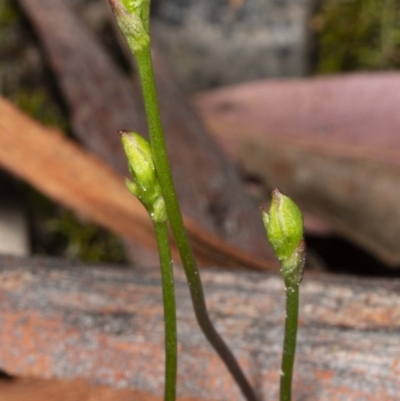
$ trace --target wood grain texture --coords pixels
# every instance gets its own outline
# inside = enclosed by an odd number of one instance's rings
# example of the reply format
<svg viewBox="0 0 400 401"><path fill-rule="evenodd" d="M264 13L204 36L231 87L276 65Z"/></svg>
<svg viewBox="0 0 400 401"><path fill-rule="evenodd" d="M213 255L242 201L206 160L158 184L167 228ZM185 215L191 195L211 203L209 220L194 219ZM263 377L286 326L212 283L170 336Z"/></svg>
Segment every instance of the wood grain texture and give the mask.
<svg viewBox="0 0 400 401"><path fill-rule="evenodd" d="M47 259L22 259L1 257L0 262L0 342L0 367L11 374L69 379L78 378L106 385L124 387L158 396L162 395L163 353L163 330L160 279L154 271L136 273L122 268L70 265L62 261ZM374 280L346 277L306 275L302 284L298 352L295 367L294 400L337 401L343 400L356 401L397 400L400 393L400 361L398 352L400 341L400 282L396 280ZM284 314L284 287L279 275L242 271L230 272L215 270L203 270L202 275L213 320L234 351L264 401L278 398L278 383ZM178 396L222 401L243 400L231 378L198 329L193 316L189 295L181 270L176 269L179 339L179 367Z"/></svg>
<svg viewBox="0 0 400 401"><path fill-rule="evenodd" d="M37 32L70 110L74 131L85 146L122 174L126 172L126 161L116 132L121 129L131 129L142 134L147 132L139 85L133 85L74 13L69 5L64 0L18 0ZM233 167L217 146L186 99L176 86L175 81L159 50L155 55L155 66L161 111L172 170L183 212L201 227L236 247L257 257L264 257L273 260L272 253L265 244L265 236L257 207L250 199Z"/></svg>
<svg viewBox="0 0 400 401"><path fill-rule="evenodd" d="M0 99L0 166L24 180L54 200L129 240L134 241L151 250L157 249L152 226L146 211L137 199L128 192L123 182L123 178L98 158L86 152L75 143L65 137L59 131L41 126L4 99ZM184 218L193 244L195 253L200 264L214 264L224 266L252 266L257 269L277 269L278 265L274 262L258 258L231 245L201 228L189 218ZM177 259L178 251L173 243L173 254Z"/></svg>
<svg viewBox="0 0 400 401"><path fill-rule="evenodd" d="M13 378L4 380L0 379L0 401L97 401L162 401L162 397L152 395L144 392L127 389L117 389L105 386L92 385L80 379L70 381L62 380L47 380L31 378ZM178 398L178 401L207 401L207 400L188 398Z"/></svg>
<svg viewBox="0 0 400 401"><path fill-rule="evenodd" d="M321 217L331 225L336 232L360 245L389 265L396 267L400 266L400 249L398 245L400 234L400 214L398 206L400 202L400 137L398 133L400 118L397 108L400 98L400 75L396 73L364 74L285 81L261 81L206 93L197 98L196 103L209 128L220 141L221 145L237 160L248 174L257 176L270 186L277 186L296 200L304 210Z"/></svg>

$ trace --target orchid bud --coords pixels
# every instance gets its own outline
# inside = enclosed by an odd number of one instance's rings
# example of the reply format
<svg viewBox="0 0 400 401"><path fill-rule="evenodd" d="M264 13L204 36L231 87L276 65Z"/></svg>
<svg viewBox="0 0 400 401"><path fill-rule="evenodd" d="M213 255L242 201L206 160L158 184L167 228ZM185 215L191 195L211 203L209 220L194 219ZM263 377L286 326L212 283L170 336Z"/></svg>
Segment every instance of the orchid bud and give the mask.
<svg viewBox="0 0 400 401"><path fill-rule="evenodd" d="M277 258L281 261L282 265L281 272L286 282L293 285L299 285L302 279L304 265L306 252L306 245L303 239L303 217L301 211L293 201L288 197L280 193L278 189L274 189L272 193L272 200L269 213L263 212L262 216L268 239L272 247Z"/></svg>
<svg viewBox="0 0 400 401"><path fill-rule="evenodd" d="M122 5L125 7L128 12L128 13L136 15L140 18L145 28L147 33L149 33L149 27L150 5L150 0L121 0Z"/></svg>
<svg viewBox="0 0 400 401"><path fill-rule="evenodd" d="M269 212L268 214L263 211L263 220L268 239L272 247L277 258L282 262L291 257L303 238L303 219L301 211L293 201L288 197L280 193L278 189L274 189L272 193L272 201Z"/></svg>
<svg viewBox="0 0 400 401"><path fill-rule="evenodd" d="M137 185L145 192L153 187L156 180L155 168L150 145L146 140L136 133L121 132L121 141L128 160L129 169Z"/></svg>
<svg viewBox="0 0 400 401"><path fill-rule="evenodd" d="M165 203L162 194L160 185L157 177L150 144L138 134L124 131L121 131L121 141L128 160L128 164L130 172L134 180L133 182L128 179L124 180L129 191L139 199L146 208L149 213L153 221L166 221Z"/></svg>
<svg viewBox="0 0 400 401"><path fill-rule="evenodd" d="M137 53L144 49L149 47L150 42L149 29L149 16L150 0L109 0L110 4L118 25L126 40L132 52Z"/></svg>

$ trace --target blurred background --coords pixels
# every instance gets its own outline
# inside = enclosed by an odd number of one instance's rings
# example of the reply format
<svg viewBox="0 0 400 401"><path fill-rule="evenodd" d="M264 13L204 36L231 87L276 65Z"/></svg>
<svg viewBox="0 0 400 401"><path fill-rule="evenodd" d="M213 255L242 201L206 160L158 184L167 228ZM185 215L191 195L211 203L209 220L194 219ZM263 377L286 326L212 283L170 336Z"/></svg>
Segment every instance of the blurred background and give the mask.
<svg viewBox="0 0 400 401"><path fill-rule="evenodd" d="M400 0L217 0L210 2L187 0L153 0L152 15L156 44L174 82L165 90L179 90L223 151L255 205L267 205L270 189L275 185L296 199L305 210L310 269L376 275L398 275L400 228L398 192L400 144L397 121L396 85L400 85L400 78L396 72L400 64ZM131 82L135 79L134 68L117 33L105 0L71 0L63 2L63 11L57 12L57 6L45 8L48 1L0 0L0 95L44 126L57 128L68 138L84 147L76 109L82 111L84 103L93 120L103 113L84 100L75 106L66 78L73 51L79 47L80 28L91 40L84 43L86 53L91 53L91 45L111 60L116 72ZM10 172L0 160L0 252L18 255L50 255L88 262L127 263L138 250L127 250L124 236L98 224L76 209L72 210L29 181ZM56 40L64 31L60 22L60 33L44 23L47 19L71 24L68 34L72 41L56 54L51 51L58 46ZM80 61L91 71L96 74L97 64ZM25 159L25 169L30 169L29 161Z"/></svg>

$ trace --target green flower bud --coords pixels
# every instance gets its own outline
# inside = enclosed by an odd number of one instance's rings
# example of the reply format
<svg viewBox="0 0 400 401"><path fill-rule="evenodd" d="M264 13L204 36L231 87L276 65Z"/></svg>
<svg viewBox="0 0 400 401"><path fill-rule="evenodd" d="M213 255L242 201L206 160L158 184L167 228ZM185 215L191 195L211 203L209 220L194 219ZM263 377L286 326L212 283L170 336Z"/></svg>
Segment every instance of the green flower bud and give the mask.
<svg viewBox="0 0 400 401"><path fill-rule="evenodd" d="M155 170L155 168L150 145L146 140L139 135L135 133L121 132L121 141L128 160L129 169L136 183L141 189L143 191L151 190L157 180Z"/></svg>
<svg viewBox="0 0 400 401"><path fill-rule="evenodd" d="M132 52L137 53L150 46L149 25L149 14L150 0L109 0L110 4L118 25L122 32Z"/></svg>
<svg viewBox="0 0 400 401"><path fill-rule="evenodd" d="M128 13L136 15L140 18L145 28L147 33L149 33L149 26L150 4L150 0L121 0L122 5L125 7L128 12Z"/></svg>
<svg viewBox="0 0 400 401"><path fill-rule="evenodd" d="M303 238L303 219L301 211L293 201L288 197L280 193L278 189L274 189L272 193L272 201L269 212L268 214L263 211L263 220L268 239L272 247L277 258L282 262L288 259L293 255Z"/></svg>
<svg viewBox="0 0 400 401"><path fill-rule="evenodd" d="M166 216L165 205L159 182L157 177L150 144L138 134L121 131L121 141L128 160L129 169L134 180L134 183L128 179L124 180L129 191L139 199L148 211L152 220L157 222L166 221Z"/></svg>

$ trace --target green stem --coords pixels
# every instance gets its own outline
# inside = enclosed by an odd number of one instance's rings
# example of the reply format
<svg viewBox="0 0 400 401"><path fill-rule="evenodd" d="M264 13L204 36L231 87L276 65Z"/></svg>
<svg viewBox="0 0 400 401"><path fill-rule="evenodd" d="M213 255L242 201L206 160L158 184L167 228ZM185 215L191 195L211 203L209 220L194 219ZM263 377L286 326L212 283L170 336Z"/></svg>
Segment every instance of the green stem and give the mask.
<svg viewBox="0 0 400 401"><path fill-rule="evenodd" d="M286 308L285 331L280 380L280 401L291 401L291 391L294 361L295 357L296 343L298 321L299 299L299 284L294 283L289 280L285 280L286 292Z"/></svg>
<svg viewBox="0 0 400 401"><path fill-rule="evenodd" d="M177 340L176 311L174 285L173 268L171 258L169 240L167 226L166 222L157 223L153 222L154 227L157 239L160 262L161 267L164 311L165 335L165 376L164 401L175 401L176 397L177 358Z"/></svg>
<svg viewBox="0 0 400 401"><path fill-rule="evenodd" d="M248 401L256 401L257 399L252 388L246 378L232 353L215 329L208 315L200 277L185 227L175 191L168 159L160 115L154 77L150 47L146 48L135 54L141 83L150 136L153 156L156 169L166 206L169 221L182 261L188 282L197 321L204 334L226 365Z"/></svg>

